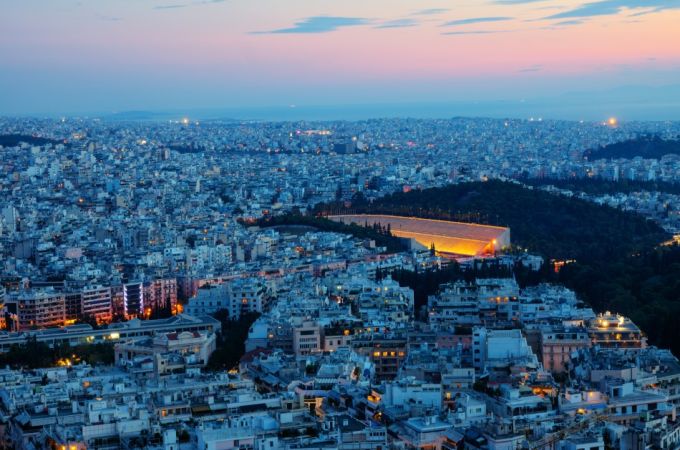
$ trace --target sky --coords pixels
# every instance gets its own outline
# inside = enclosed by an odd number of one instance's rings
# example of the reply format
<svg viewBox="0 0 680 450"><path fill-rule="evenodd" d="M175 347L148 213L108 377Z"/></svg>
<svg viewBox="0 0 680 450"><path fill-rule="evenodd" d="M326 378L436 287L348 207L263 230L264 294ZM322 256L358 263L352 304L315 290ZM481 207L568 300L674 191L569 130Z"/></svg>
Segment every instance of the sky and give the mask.
<svg viewBox="0 0 680 450"><path fill-rule="evenodd" d="M272 116L286 112L344 114L358 111L380 115L501 115L510 117L546 114L555 118L599 120L603 115L619 114L622 119L680 119L680 0L88 0L0 0L0 115L108 114L126 111L170 111L176 114L222 110L236 116L267 110Z"/></svg>

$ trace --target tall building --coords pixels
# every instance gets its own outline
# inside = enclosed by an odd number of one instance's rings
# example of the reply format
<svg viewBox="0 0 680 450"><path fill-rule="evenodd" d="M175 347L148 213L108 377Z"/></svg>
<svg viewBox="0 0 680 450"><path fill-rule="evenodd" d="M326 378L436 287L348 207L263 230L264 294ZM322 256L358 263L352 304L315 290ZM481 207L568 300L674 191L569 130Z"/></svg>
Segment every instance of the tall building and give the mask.
<svg viewBox="0 0 680 450"><path fill-rule="evenodd" d="M229 284L215 285L206 284L197 290L197 294L190 299L185 309L186 313L192 315L196 316L215 313L216 311L229 308L232 296Z"/></svg>
<svg viewBox="0 0 680 450"><path fill-rule="evenodd" d="M55 327L64 325L66 317L65 294L56 292L52 289L46 289L44 290L34 290L22 291L14 295L7 301L6 306L8 311L15 320L14 326L10 328L20 331L24 331L38 328Z"/></svg>
<svg viewBox="0 0 680 450"><path fill-rule="evenodd" d="M229 307L229 316L233 319L238 319L242 313L258 312L261 313L265 307L268 299L268 292L267 287L262 279L256 278L245 278L236 280L230 284L231 294L231 299Z"/></svg>
<svg viewBox="0 0 680 450"><path fill-rule="evenodd" d="M538 367L538 359L534 354L526 339L522 334L521 330L517 329L505 330L489 330L483 327L475 327L473 330L473 364L475 368L482 369L491 369L505 367L511 363L533 367Z"/></svg>
<svg viewBox="0 0 680 450"><path fill-rule="evenodd" d="M544 368L554 373L561 373L565 371L566 365L571 360L571 354L579 349L590 347L591 343L590 339L585 329L578 328L572 329L550 329L542 330L540 335L542 361Z"/></svg>
<svg viewBox="0 0 680 450"><path fill-rule="evenodd" d="M14 234L17 230L18 213L16 208L13 205L9 204L2 210L2 220L4 221L4 225L3 230L7 231L8 234Z"/></svg>
<svg viewBox="0 0 680 450"><path fill-rule="evenodd" d="M638 349L647 347L647 340L644 336L639 328L629 318L616 314L608 312L600 314L594 319L589 322L587 329L593 345L598 345L604 348Z"/></svg>
<svg viewBox="0 0 680 450"><path fill-rule="evenodd" d="M158 310L166 310L175 314L177 303L177 280L174 278L165 278L163 279L157 279L144 283L144 297L145 309Z"/></svg>
<svg viewBox="0 0 680 450"><path fill-rule="evenodd" d="M123 284L118 284L111 286L112 308L112 315L115 317L125 317L125 288Z"/></svg>
<svg viewBox="0 0 680 450"><path fill-rule="evenodd" d="M78 291L73 292L69 292L65 293L65 307L66 323L73 323L78 320L82 318L82 292Z"/></svg>
<svg viewBox="0 0 680 450"><path fill-rule="evenodd" d="M144 293L143 284L140 282L133 282L131 283L127 283L123 285L124 309L125 315L129 317L136 317L145 315Z"/></svg>
<svg viewBox="0 0 680 450"><path fill-rule="evenodd" d="M295 354L299 356L322 352L321 339L321 328L316 322L310 321L304 321L301 325L294 328L293 331L293 347Z"/></svg>
<svg viewBox="0 0 680 450"><path fill-rule="evenodd" d="M407 352L407 338L398 335L366 334L367 335L356 336L352 341L352 347L357 353L368 356L375 367L376 378L378 381L391 380L397 376L399 369L406 358Z"/></svg>
<svg viewBox="0 0 680 450"><path fill-rule="evenodd" d="M9 315L5 307L6 288L0 285L0 330L3 330L7 328L7 320Z"/></svg>
<svg viewBox="0 0 680 450"><path fill-rule="evenodd" d="M96 286L90 286L84 288L82 291L82 301L81 316L93 319L99 323L112 321L112 300L110 287Z"/></svg>

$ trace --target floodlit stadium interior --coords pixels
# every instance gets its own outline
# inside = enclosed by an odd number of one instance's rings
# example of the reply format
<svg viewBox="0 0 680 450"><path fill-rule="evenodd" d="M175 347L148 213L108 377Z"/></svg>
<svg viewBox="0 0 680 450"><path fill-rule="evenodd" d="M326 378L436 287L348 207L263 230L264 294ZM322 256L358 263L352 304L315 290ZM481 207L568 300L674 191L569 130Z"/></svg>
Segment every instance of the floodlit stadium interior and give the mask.
<svg viewBox="0 0 680 450"><path fill-rule="evenodd" d="M499 251L510 246L510 229L506 227L491 226L478 224L385 215L336 215L327 217L332 220L348 224L353 223L363 226L372 226L377 223L384 227L389 226L392 235L413 240L420 245L430 249L433 243L437 253L443 255L480 256L494 254Z"/></svg>

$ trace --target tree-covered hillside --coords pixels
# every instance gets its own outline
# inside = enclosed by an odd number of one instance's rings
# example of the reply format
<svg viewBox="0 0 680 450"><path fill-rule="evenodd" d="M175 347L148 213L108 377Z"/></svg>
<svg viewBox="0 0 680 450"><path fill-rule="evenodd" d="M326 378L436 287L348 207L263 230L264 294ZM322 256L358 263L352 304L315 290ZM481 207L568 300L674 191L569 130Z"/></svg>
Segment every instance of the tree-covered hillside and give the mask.
<svg viewBox="0 0 680 450"><path fill-rule="evenodd" d="M672 349L676 354L680 354L680 340L676 339L677 331L677 319L680 315L680 246L663 247L658 245L669 237L660 227L639 215L573 198L555 195L541 190L526 188L518 184L496 181L468 183L386 196L370 204L362 200L352 203L351 213L379 213L476 222L509 226L514 244L543 255L547 259L576 259L575 263L566 265L558 274L551 270L542 270L538 275L517 274L520 281L535 283L541 281L560 282L573 289L597 311L612 310L630 316L648 335L651 343ZM342 204L324 204L317 207L318 214L347 212Z"/></svg>
<svg viewBox="0 0 680 450"><path fill-rule="evenodd" d="M512 243L549 258L564 259L576 259L580 261L610 261L632 254L666 240L668 236L658 225L636 214L598 205L579 199L555 195L541 190L526 188L518 184L498 181L466 183L437 188L388 195L371 203L361 200L353 203L350 209L352 213L379 213L510 226ZM348 212L341 204L323 204L317 206L316 210L319 214Z"/></svg>
<svg viewBox="0 0 680 450"><path fill-rule="evenodd" d="M263 227L292 226L306 226L311 227L319 231L340 233L351 235L359 239L373 240L378 247L385 247L388 253L395 253L405 250L404 241L399 238L392 236L388 229L377 227L365 227L354 224L346 224L339 222L332 221L323 217L305 216L298 214L289 214L285 215L264 217L257 221L256 225Z"/></svg>
<svg viewBox="0 0 680 450"><path fill-rule="evenodd" d="M602 159L632 159L636 157L641 157L647 159L659 159L665 155L670 154L680 155L680 140L664 140L657 136L643 136L637 138L604 146L597 149L588 150L584 153L584 157L591 161Z"/></svg>
<svg viewBox="0 0 680 450"><path fill-rule="evenodd" d="M644 191L651 192L660 192L678 195L680 194L680 183L673 183L661 181L646 181L623 179L617 181L605 179L600 177L595 177L591 178L573 178L567 179L545 178L540 178L522 179L522 183L534 186L545 186L552 185L559 189L569 190L573 192L582 192L593 195L601 195L621 193L628 194L628 193Z"/></svg>
<svg viewBox="0 0 680 450"><path fill-rule="evenodd" d="M18 145L21 143L25 143L31 145L44 145L49 143L54 144L63 144L63 142L51 139L27 135L11 134L5 135L0 135L0 146L5 147L13 147Z"/></svg>

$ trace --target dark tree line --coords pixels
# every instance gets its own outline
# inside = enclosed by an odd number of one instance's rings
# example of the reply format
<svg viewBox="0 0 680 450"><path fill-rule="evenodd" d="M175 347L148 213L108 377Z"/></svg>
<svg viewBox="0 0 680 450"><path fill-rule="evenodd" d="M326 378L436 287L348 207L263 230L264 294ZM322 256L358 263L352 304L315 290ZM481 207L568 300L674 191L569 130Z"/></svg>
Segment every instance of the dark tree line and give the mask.
<svg viewBox="0 0 680 450"><path fill-rule="evenodd" d="M374 240L377 246L386 248L388 253L400 252L407 249L403 240L392 235L389 226L383 226L376 224L368 227L355 224L345 224L340 222L336 222L323 217L309 215L291 214L267 217L257 220L256 225L263 227L284 226L309 226L321 231L341 233L351 235L359 239L370 240Z"/></svg>
<svg viewBox="0 0 680 450"><path fill-rule="evenodd" d="M8 351L0 354L0 366L10 365L10 367L31 369L57 366L58 362L68 360L75 364L81 360L92 365L110 365L114 363L114 353L113 344L106 343L86 344L72 346L67 343L58 344L51 348L46 344L38 341L34 338L29 338L26 344L12 345Z"/></svg>
<svg viewBox="0 0 680 450"><path fill-rule="evenodd" d="M680 343L677 326L680 315L680 247L676 245L669 247L657 247L648 249L637 255L607 262L584 264L578 263L565 266L559 273L558 280L574 290L587 302L599 311L609 310L619 312L628 316L647 334L651 343L671 349L676 355L680 355Z"/></svg>
<svg viewBox="0 0 680 450"><path fill-rule="evenodd" d="M599 159L618 159L622 158L629 159L640 157L647 159L659 159L665 155L670 154L680 155L680 140L666 140L654 135L644 135L633 139L611 144L595 149L587 150L584 154L585 158L592 161Z"/></svg>
<svg viewBox="0 0 680 450"><path fill-rule="evenodd" d="M655 191L673 194L680 195L680 183L673 183L661 181L649 181L622 179L617 181L598 177L580 177L578 178L559 179L557 178L522 178L522 182L534 186L546 186L551 185L560 189L569 190L575 192L582 192L593 195L600 195L620 193L627 193L643 191Z"/></svg>
<svg viewBox="0 0 680 450"><path fill-rule="evenodd" d="M210 358L207 367L208 370L229 370L238 365L239 361L245 352L245 341L247 338L249 330L252 325L259 316L259 313L252 313L242 314L238 320L230 320L226 310L222 310L215 313L213 316L221 322L222 328L220 335L218 336L217 347Z"/></svg>
<svg viewBox="0 0 680 450"><path fill-rule="evenodd" d="M13 147L18 145L21 143L25 143L31 145L60 144L64 144L64 141L62 141L46 138L33 136L29 135L13 134L5 134L0 136L0 146L7 147Z"/></svg>
<svg viewBox="0 0 680 450"><path fill-rule="evenodd" d="M350 208L352 213L384 214L469 222L510 227L513 243L549 258L562 259L576 259L580 261L607 261L629 255L668 239L668 234L655 223L635 213L595 204L582 199L559 196L540 190L527 188L515 183L492 180L486 182L465 183L438 188L391 194L371 202L353 203ZM344 205L330 203L317 205L314 210L321 215L328 212L342 213Z"/></svg>

